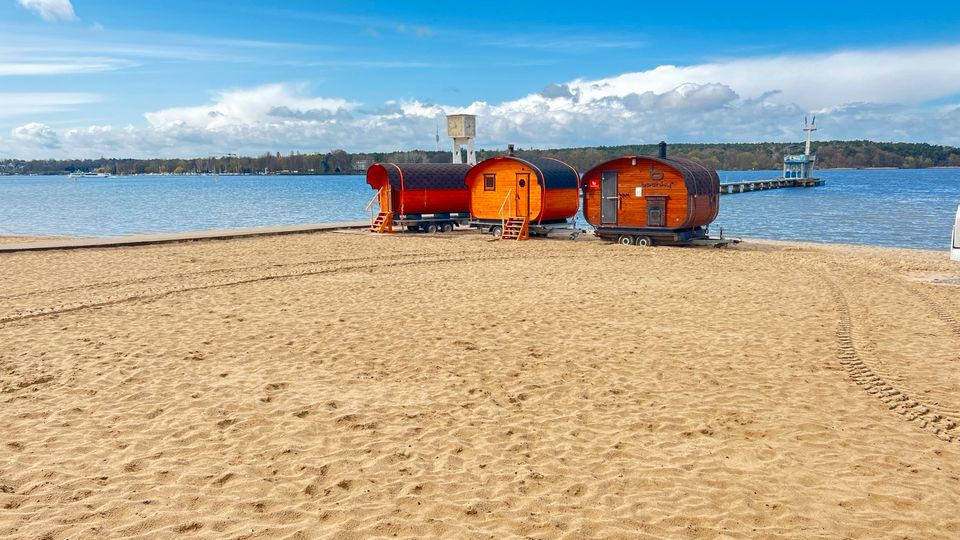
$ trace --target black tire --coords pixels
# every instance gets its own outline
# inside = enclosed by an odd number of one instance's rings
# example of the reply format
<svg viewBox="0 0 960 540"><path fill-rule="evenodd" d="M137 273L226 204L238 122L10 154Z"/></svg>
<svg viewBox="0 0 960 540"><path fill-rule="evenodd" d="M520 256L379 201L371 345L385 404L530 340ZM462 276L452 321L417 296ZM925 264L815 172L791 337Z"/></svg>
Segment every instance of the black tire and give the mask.
<svg viewBox="0 0 960 540"><path fill-rule="evenodd" d="M427 224L423 227L425 231L430 234L436 233L438 229L436 224L432 223Z"/></svg>
<svg viewBox="0 0 960 540"><path fill-rule="evenodd" d="M490 228L490 233L493 237L498 239L502 236L503 230L501 226L497 225Z"/></svg>
<svg viewBox="0 0 960 540"><path fill-rule="evenodd" d="M642 247L650 247L654 245L653 239L647 236L638 236L635 240L636 245Z"/></svg>
<svg viewBox="0 0 960 540"><path fill-rule="evenodd" d="M442 232L447 233L452 232L454 228L454 224L448 222L442 224L442 229L441 227Z"/></svg>
<svg viewBox="0 0 960 540"><path fill-rule="evenodd" d="M621 245L634 245L635 241L633 237L629 235L620 235L617 240L617 243Z"/></svg>

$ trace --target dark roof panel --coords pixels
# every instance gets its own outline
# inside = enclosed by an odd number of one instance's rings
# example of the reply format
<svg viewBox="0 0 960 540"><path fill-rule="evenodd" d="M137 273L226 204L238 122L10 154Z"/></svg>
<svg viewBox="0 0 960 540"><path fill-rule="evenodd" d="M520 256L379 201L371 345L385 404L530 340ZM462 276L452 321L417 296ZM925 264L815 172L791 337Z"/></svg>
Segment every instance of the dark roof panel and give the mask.
<svg viewBox="0 0 960 540"><path fill-rule="evenodd" d="M541 181L547 189L578 189L580 182L579 174L572 167L561 161L553 158L529 157L515 157L515 159L528 163L537 169L542 173Z"/></svg>
<svg viewBox="0 0 960 540"><path fill-rule="evenodd" d="M439 163L424 163L406 164L385 163L377 165L383 166L387 173L388 180L394 189L417 190L467 190L465 183L466 174L470 170L471 166L467 164Z"/></svg>
<svg viewBox="0 0 960 540"><path fill-rule="evenodd" d="M670 157L666 158L654 158L667 164L671 165L683 173L687 184L688 193L691 195L715 195L719 193L719 177L716 171L696 161L680 157Z"/></svg>

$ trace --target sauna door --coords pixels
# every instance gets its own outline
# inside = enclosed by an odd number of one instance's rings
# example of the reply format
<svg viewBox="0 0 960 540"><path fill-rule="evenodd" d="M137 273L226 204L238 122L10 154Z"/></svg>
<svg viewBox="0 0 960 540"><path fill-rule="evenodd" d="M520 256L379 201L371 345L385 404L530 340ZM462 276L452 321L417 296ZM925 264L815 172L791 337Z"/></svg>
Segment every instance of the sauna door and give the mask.
<svg viewBox="0 0 960 540"><path fill-rule="evenodd" d="M601 176L601 224L618 224L618 219L619 196L618 193L618 175L616 171L602 171Z"/></svg>
<svg viewBox="0 0 960 540"><path fill-rule="evenodd" d="M646 197L647 209L647 227L661 227L665 226L666 218L665 214L666 198L664 197Z"/></svg>
<svg viewBox="0 0 960 540"><path fill-rule="evenodd" d="M380 210L383 212L393 212L392 200L393 196L392 191L392 187L390 183L386 182L380 193Z"/></svg>
<svg viewBox="0 0 960 540"><path fill-rule="evenodd" d="M530 211L530 173L516 173L516 198L515 217L529 217Z"/></svg>

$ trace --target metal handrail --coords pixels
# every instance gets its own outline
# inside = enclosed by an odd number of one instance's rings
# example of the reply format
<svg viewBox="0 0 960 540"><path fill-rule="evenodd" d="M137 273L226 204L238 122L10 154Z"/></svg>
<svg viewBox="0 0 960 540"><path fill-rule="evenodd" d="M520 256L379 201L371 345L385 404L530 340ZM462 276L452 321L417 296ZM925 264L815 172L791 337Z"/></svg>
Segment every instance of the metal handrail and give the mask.
<svg viewBox="0 0 960 540"><path fill-rule="evenodd" d="M501 230L504 230L506 225L506 218L504 212L504 208L507 204L510 199L512 193L512 189L507 191L508 192L501 206L498 214L501 218Z"/></svg>
<svg viewBox="0 0 960 540"><path fill-rule="evenodd" d="M372 224L374 220L373 214L373 210L372 208L375 202L378 202L382 191L383 191L384 187L381 187L374 195L368 203L365 208L370 211L370 219Z"/></svg>

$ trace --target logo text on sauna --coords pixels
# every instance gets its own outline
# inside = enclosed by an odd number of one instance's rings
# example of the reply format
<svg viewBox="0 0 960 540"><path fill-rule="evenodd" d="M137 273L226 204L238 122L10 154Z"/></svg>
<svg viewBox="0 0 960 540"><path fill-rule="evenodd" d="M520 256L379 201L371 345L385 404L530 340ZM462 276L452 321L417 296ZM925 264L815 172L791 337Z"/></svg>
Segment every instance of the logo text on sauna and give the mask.
<svg viewBox="0 0 960 540"><path fill-rule="evenodd" d="M663 170L657 169L651 163L649 173L651 180L662 180L664 176Z"/></svg>
<svg viewBox="0 0 960 540"><path fill-rule="evenodd" d="M656 187L671 188L673 182L656 181L658 182L650 182L640 183L639 186L644 188L651 187Z"/></svg>

